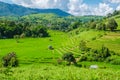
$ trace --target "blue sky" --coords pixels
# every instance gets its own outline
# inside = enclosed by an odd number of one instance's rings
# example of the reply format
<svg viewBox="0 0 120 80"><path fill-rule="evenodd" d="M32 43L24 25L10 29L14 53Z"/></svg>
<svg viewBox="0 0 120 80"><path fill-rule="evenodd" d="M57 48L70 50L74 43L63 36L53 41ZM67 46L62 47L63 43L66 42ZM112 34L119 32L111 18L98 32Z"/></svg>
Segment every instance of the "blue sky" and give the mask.
<svg viewBox="0 0 120 80"><path fill-rule="evenodd" d="M75 15L105 15L109 13L111 13L115 10L120 10L120 0L0 0L1 1L9 3L21 5L26 7L35 8L45 9L48 8L58 8L62 10L72 14Z"/></svg>
<svg viewBox="0 0 120 80"><path fill-rule="evenodd" d="M83 0L84 3L91 5L96 5L100 3L101 2L103 2L103 0Z"/></svg>

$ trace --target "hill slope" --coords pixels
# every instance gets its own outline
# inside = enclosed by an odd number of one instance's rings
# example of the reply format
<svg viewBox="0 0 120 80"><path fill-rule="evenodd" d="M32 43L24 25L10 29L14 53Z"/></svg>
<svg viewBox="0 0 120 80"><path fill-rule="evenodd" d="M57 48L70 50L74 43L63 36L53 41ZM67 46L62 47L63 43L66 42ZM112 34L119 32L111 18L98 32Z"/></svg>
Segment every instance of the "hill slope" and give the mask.
<svg viewBox="0 0 120 80"><path fill-rule="evenodd" d="M63 11L59 9L34 9L21 6L13 4L3 3L5 2L0 2L0 16L21 16L35 13L52 13L56 14L60 16L69 16L70 14Z"/></svg>

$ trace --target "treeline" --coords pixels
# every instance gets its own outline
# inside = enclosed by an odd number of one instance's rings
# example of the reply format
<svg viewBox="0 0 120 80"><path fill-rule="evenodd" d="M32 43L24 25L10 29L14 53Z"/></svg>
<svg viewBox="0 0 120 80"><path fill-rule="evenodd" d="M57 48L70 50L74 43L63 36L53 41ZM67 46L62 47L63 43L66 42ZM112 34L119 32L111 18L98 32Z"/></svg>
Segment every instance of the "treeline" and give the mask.
<svg viewBox="0 0 120 80"><path fill-rule="evenodd" d="M100 21L94 21L94 20L87 23L86 26L88 26L88 28L92 29L101 30L105 30L103 31L107 30L114 31L116 28L117 30L118 25L115 19L113 18L111 18L107 20L102 19L104 20Z"/></svg>
<svg viewBox="0 0 120 80"><path fill-rule="evenodd" d="M68 28L68 30L72 30L78 28L79 27L80 28L89 29L93 29L103 31L101 30L105 31L110 30L111 31L115 31L117 29L118 25L115 19L113 18L107 18L109 19L95 20L90 20L89 22L85 22L85 23L78 21L80 22L75 22L71 24Z"/></svg>
<svg viewBox="0 0 120 80"><path fill-rule="evenodd" d="M107 17L111 17L117 15L119 15L120 14L120 10L116 10L112 13L108 13L107 16Z"/></svg>
<svg viewBox="0 0 120 80"><path fill-rule="evenodd" d="M46 25L38 23L32 23L28 21L13 21L1 20L0 23L0 38L14 38L14 36L19 35L21 37L45 37L49 36L48 31L47 33L47 29L57 30L66 31L67 31L67 32L75 29L79 27L91 29L101 30L105 30L103 31L110 29L111 31L115 31L113 30L117 29L118 25L116 21L115 20L111 18L111 19L108 20L107 23L104 23L104 21L96 20L91 20L88 22L84 22L80 21L72 22L70 24L70 21L66 22L68 21L64 22L63 20L63 22L59 22L55 21L55 24L52 24L52 25L46 22L45 23ZM55 26L52 26L53 25Z"/></svg>
<svg viewBox="0 0 120 80"><path fill-rule="evenodd" d="M114 17L111 16L116 16L115 18L120 18L119 14L120 14L120 10L119 11L115 10L113 13L109 13L107 16L105 16L104 17L100 19L99 17L98 19L93 19L91 18L92 19L86 22L83 21L76 21L76 22L72 22L71 25L69 25L69 27L68 27L68 31L75 29L79 27L79 28L82 27L82 28L87 28L87 29L103 30L103 31L110 30L110 31L115 31L117 29L118 25L115 19L114 19ZM117 14L118 16L116 16Z"/></svg>
<svg viewBox="0 0 120 80"><path fill-rule="evenodd" d="M19 18L19 21L22 22L28 21L34 25L38 25L41 24L47 28L48 29L57 30L64 31L68 31L72 29L71 26L75 24L74 23L78 22L82 23L80 22L84 23L89 22L91 20L100 20L104 17L100 16L83 16L77 17L73 16L63 17L53 14L30 14L32 15L27 15Z"/></svg>
<svg viewBox="0 0 120 80"><path fill-rule="evenodd" d="M40 25L37 25L37 26L30 24L32 23L26 22L12 21L1 20L0 23L0 38L13 38L14 36L19 35L21 37L45 37L49 36L49 35L46 28Z"/></svg>

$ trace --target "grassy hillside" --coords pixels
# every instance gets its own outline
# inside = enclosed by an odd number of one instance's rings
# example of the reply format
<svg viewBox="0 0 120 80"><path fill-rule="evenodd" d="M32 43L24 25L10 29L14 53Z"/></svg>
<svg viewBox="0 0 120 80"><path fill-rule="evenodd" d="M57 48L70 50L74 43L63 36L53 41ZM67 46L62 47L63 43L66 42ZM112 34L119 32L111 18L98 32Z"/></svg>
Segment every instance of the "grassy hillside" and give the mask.
<svg viewBox="0 0 120 80"><path fill-rule="evenodd" d="M107 35L106 35L101 38L94 41L92 41L89 43L87 44L90 46L94 48L100 48L100 46L104 45L108 47L110 49L116 52L120 55L120 48L119 50L120 46L119 48L120 44L120 33L110 32L108 32Z"/></svg>
<svg viewBox="0 0 120 80"><path fill-rule="evenodd" d="M5 39L0 40L0 53L3 53L0 56L2 56L8 53L9 52L16 52L21 63L25 63L42 62L51 62L53 57L56 58L62 57L61 56L62 54L68 52L73 52L76 56L81 54L81 52L79 50L79 44L81 40L83 40L87 41L87 46L91 48L99 49L102 45L104 45L110 49L116 52L116 54L120 55L120 49L119 51L120 41L120 36L119 38L120 33L110 32L98 31L92 30L80 32L76 36L76 30L73 31L67 34L62 32L56 31L49 31L51 37L43 38L31 38L19 39L19 43L16 42L16 39ZM54 47L55 48L54 53L50 50L48 48L50 45Z"/></svg>
<svg viewBox="0 0 120 80"><path fill-rule="evenodd" d="M95 48L100 48L101 45L105 45L106 46L112 50L118 53L119 56L120 54L120 48L119 50L120 46L120 30L119 32L120 28L120 15L116 15L112 17L109 18L114 18L116 21L118 25L117 30L119 31L113 32L107 31L103 33L105 34L101 36L101 38L95 40L88 43L88 46ZM106 22L107 22L107 21L106 20Z"/></svg>
<svg viewBox="0 0 120 80"><path fill-rule="evenodd" d="M67 33L59 31L51 30L48 31L50 35L50 37L40 38L24 38L18 39L19 42L16 41L16 39L0 39L0 59L6 54L10 52L15 52L17 55L20 65L17 67L13 68L9 67L5 68L1 66L2 62L0 61L0 80L57 80L105 80L120 80L120 66L118 65L114 65L110 63L106 63L105 61L101 62L97 62L93 61L91 62L85 61L79 62L80 57L83 53L79 50L80 41L83 40L86 42L87 47L94 49L100 49L102 45L104 45L110 49L110 50L115 52L115 55L111 56L118 59L118 63L119 63L120 55L120 31L119 33L120 26L119 19L120 18L116 17L115 18L118 24L118 31L114 32L109 31L98 31L94 29L84 28L80 28L82 27L73 30ZM66 62L63 62L62 65L61 65L57 63L58 59L61 59L63 54L67 52L72 52L74 55L77 61L79 61L77 66L66 66ZM62 18L54 15L53 14L49 14L49 16L47 16L43 14L31 14L33 15L28 15L21 18L32 21L37 20L38 22L42 21L39 19L47 19L51 21L51 18L56 20L56 16L59 21L63 21L67 19L66 18ZM98 65L98 69L89 69L90 65ZM53 46L54 50L48 50L49 46ZM69 17L67 18L71 20L76 18Z"/></svg>
<svg viewBox="0 0 120 80"><path fill-rule="evenodd" d="M87 41L87 46L94 48L100 48L98 47L102 45L100 44L104 44L100 42L104 42L106 46L118 52L119 52L120 41L116 39L120 39L118 36L111 38L117 40L118 41L113 41L110 39L106 39L109 34L118 34L120 33L104 32L103 31L87 30L85 31L79 30L79 34L75 34L78 29L77 29L73 31L67 34L68 33L65 33L57 31L49 31L51 37L43 38L29 38L19 39L19 43L17 43L15 39L4 39L0 40L0 57L1 57L7 53L12 51L16 52L17 55L20 63L20 66L16 68L0 68L0 79L3 80L28 80L32 79L39 80L47 80L45 79L52 80L57 80L55 79L62 80L108 80L119 80L120 78L120 66L118 65L114 65L101 62L81 62L77 63L80 64L82 68L76 66L72 66L58 65L57 63L57 59L60 58L63 53L69 52L73 52L75 56L76 56L82 53L80 53L78 47L79 41L83 39ZM95 64L99 66L99 69L93 70L94 69L89 69L89 66ZM54 52L53 52L47 48L50 44L51 45L55 48Z"/></svg>
<svg viewBox="0 0 120 80"><path fill-rule="evenodd" d="M1 54L0 55L0 57L6 54L7 53L12 52L16 52L18 56L18 58L21 60L19 61L25 63L36 62L34 61L39 62L45 62L43 61L51 62L51 58L54 57L58 57L61 55L57 52L53 52L55 53L53 55L52 51L51 51L47 48L51 45L56 49L62 45L66 40L67 39L67 35L65 33L57 31L50 31L50 33L51 37L43 38L33 38L19 39L19 43L17 43L15 39L9 39L3 40L5 39L0 40L0 53L3 53Z"/></svg>
<svg viewBox="0 0 120 80"><path fill-rule="evenodd" d="M117 15L112 18L115 18L115 21L116 19L118 26L119 24L118 28L120 31L120 15Z"/></svg>

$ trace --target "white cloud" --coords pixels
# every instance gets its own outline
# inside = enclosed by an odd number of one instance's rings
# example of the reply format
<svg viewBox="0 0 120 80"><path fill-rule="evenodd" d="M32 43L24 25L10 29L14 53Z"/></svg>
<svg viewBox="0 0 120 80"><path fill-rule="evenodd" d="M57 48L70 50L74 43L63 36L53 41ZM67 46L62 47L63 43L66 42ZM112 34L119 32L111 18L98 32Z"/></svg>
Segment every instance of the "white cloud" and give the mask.
<svg viewBox="0 0 120 80"><path fill-rule="evenodd" d="M104 3L100 3L98 7L94 8L93 14L98 15L107 15L108 13L112 13L113 12L113 8L109 6L109 4Z"/></svg>
<svg viewBox="0 0 120 80"><path fill-rule="evenodd" d="M120 5L118 6L117 6L116 10L120 10Z"/></svg>
<svg viewBox="0 0 120 80"><path fill-rule="evenodd" d="M44 8L42 9L47 8L58 8L74 15L80 15L78 16L83 15L105 15L112 12L113 10L114 9L110 7L109 4L101 3L97 6L95 7L88 5L87 4L82 1L84 0L12 0L13 3L21 5L26 7L37 8ZM110 0L113 1L119 1L117 0Z"/></svg>
<svg viewBox="0 0 120 80"><path fill-rule="evenodd" d="M74 15L83 15L87 14L87 12L89 9L87 4L83 3L83 1L81 0L70 0L69 4L68 2L68 7L69 11L68 12Z"/></svg>
<svg viewBox="0 0 120 80"><path fill-rule="evenodd" d="M109 0L109 2L114 3L120 3L120 0Z"/></svg>
<svg viewBox="0 0 120 80"><path fill-rule="evenodd" d="M69 0L11 0L16 4L18 4L26 7L37 8L59 8L63 10L67 10L67 3L69 3Z"/></svg>
<svg viewBox="0 0 120 80"><path fill-rule="evenodd" d="M18 4L26 7L37 8L58 8L68 12L74 15L80 15L87 14L88 7L84 2L83 4L83 0L11 0L16 4Z"/></svg>

